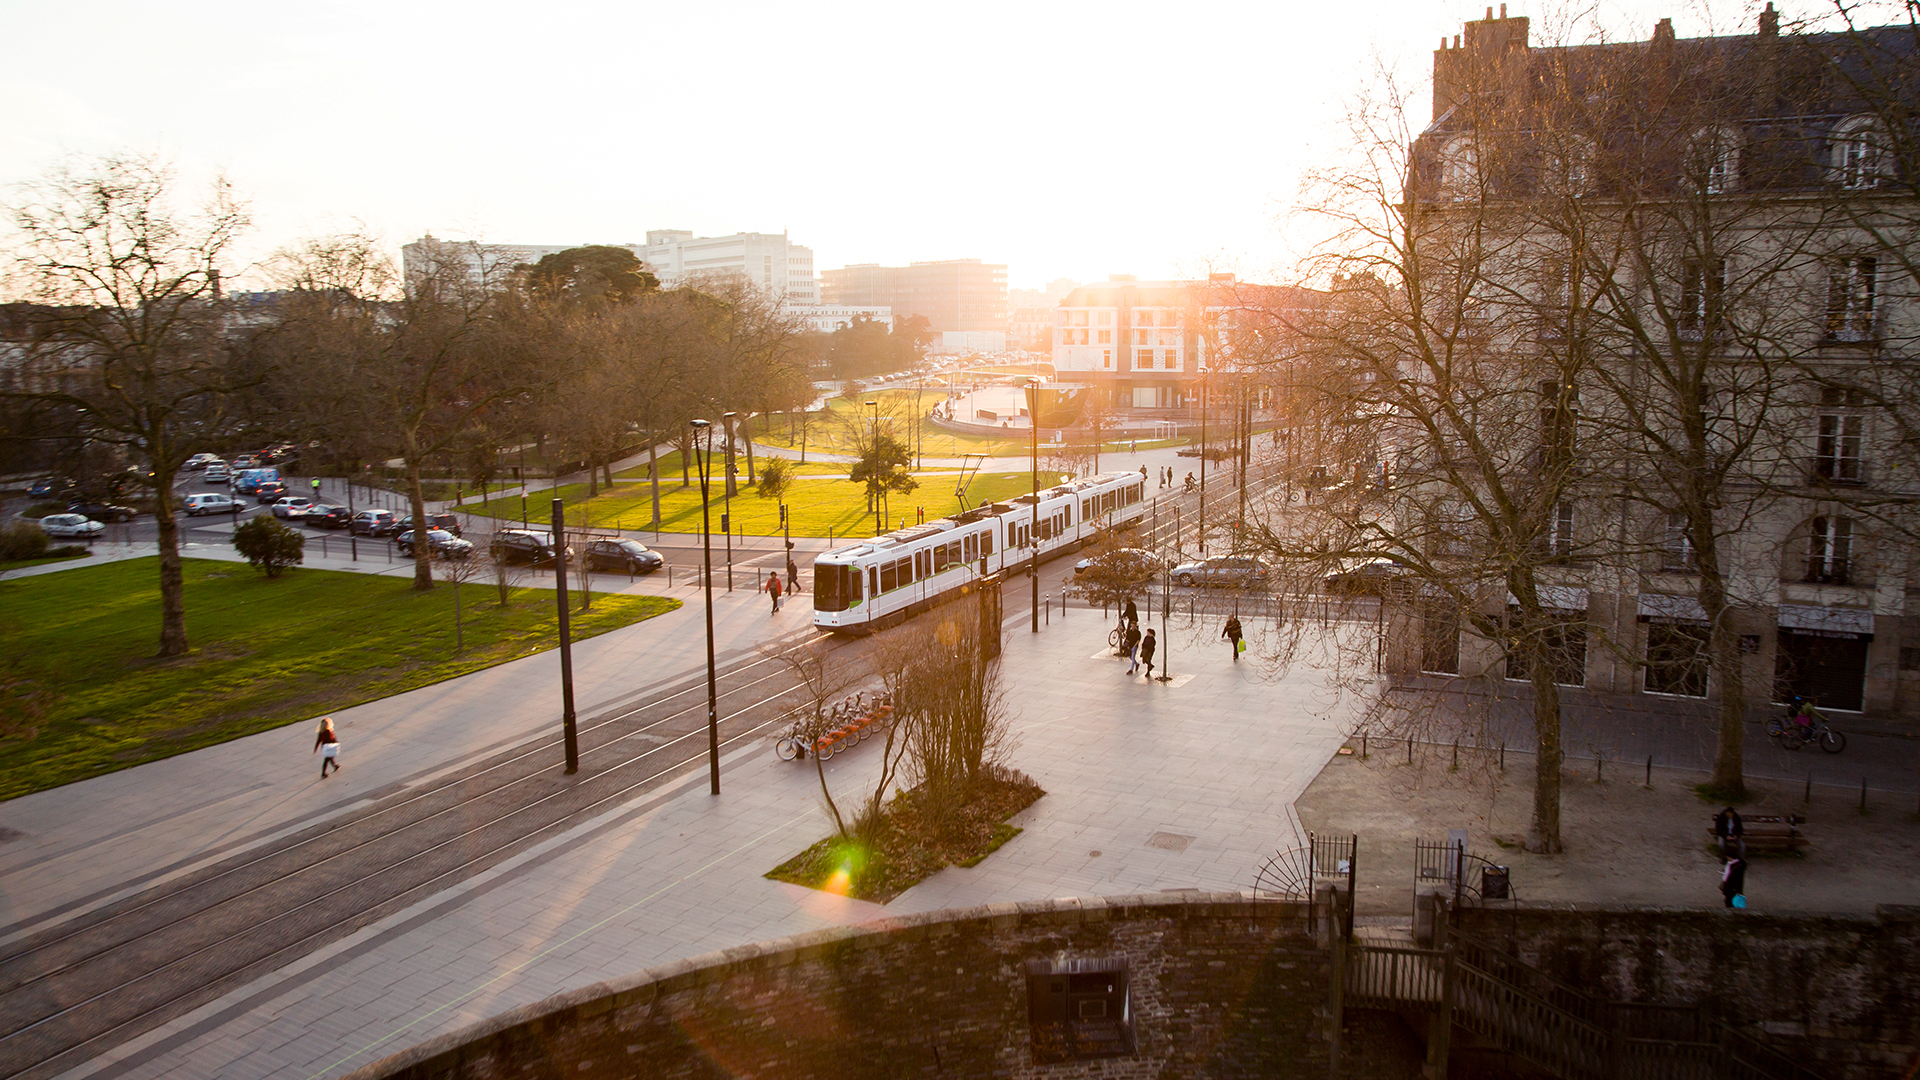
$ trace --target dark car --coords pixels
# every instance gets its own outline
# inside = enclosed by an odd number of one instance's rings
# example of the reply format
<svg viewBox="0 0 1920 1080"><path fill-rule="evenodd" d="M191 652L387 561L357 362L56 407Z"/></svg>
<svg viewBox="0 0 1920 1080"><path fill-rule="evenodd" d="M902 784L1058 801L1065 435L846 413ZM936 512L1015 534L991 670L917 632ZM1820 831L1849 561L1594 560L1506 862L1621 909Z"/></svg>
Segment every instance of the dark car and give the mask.
<svg viewBox="0 0 1920 1080"><path fill-rule="evenodd" d="M443 530L431 529L426 534L428 546L434 556L449 559L465 559L471 555L474 545ZM406 557L413 557L416 533L412 530L406 530L395 537L394 542L399 553Z"/></svg>
<svg viewBox="0 0 1920 1080"><path fill-rule="evenodd" d="M447 531L458 537L463 535L456 514L443 512L426 514L429 528ZM400 518L396 528L400 531L412 529L414 525L412 514L408 514Z"/></svg>
<svg viewBox="0 0 1920 1080"><path fill-rule="evenodd" d="M329 529L338 529L347 527L353 515L346 507L334 505L314 504L300 518L306 525Z"/></svg>
<svg viewBox="0 0 1920 1080"><path fill-rule="evenodd" d="M1411 573L1388 558L1375 558L1360 561L1326 577L1324 581L1325 590L1330 594L1355 596L1362 595L1384 596L1404 587Z"/></svg>
<svg viewBox="0 0 1920 1080"><path fill-rule="evenodd" d="M391 535L397 531L397 517L389 510L365 510L355 515L350 524L350 530L354 535L381 536Z"/></svg>
<svg viewBox="0 0 1920 1080"><path fill-rule="evenodd" d="M66 508L69 513L80 514L92 519L104 522L123 522L131 520L137 512L129 507L81 499L70 501Z"/></svg>
<svg viewBox="0 0 1920 1080"><path fill-rule="evenodd" d="M282 481L264 481L259 484L252 494L256 499L257 505L271 505L289 493L287 487Z"/></svg>
<svg viewBox="0 0 1920 1080"><path fill-rule="evenodd" d="M664 559L657 553L634 540L626 539L596 539L586 545L583 555L589 569L608 569L636 574L656 571L664 565Z"/></svg>
<svg viewBox="0 0 1920 1080"><path fill-rule="evenodd" d="M550 539L545 535L528 530L506 529L494 532L489 547L489 553L498 562L524 562L538 565L554 562L555 551Z"/></svg>

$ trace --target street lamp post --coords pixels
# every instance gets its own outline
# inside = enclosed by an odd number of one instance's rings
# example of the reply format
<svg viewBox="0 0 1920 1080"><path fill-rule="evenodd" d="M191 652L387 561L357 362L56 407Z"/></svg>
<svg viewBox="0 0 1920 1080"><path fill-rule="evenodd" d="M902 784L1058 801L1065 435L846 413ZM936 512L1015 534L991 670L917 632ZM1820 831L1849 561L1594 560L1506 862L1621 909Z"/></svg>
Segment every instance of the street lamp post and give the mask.
<svg viewBox="0 0 1920 1080"><path fill-rule="evenodd" d="M553 498L551 505L551 516L555 553L556 594L563 707L563 737L566 774L571 775L578 772L578 746L571 663L567 579L568 567L563 499Z"/></svg>
<svg viewBox="0 0 1920 1080"><path fill-rule="evenodd" d="M723 494L723 512L722 521L725 538L725 551L727 578L727 592L733 591L733 569L731 557L731 537L730 498L734 488L733 419L737 414L730 411L722 414L725 427L727 443L726 465L727 473Z"/></svg>
<svg viewBox="0 0 1920 1080"><path fill-rule="evenodd" d="M1200 555L1204 558L1207 552L1206 540L1205 514L1207 450L1207 404L1208 372L1206 366L1199 366L1201 415L1200 432L1200 473L1199 496L1198 539Z"/></svg>
<svg viewBox="0 0 1920 1080"><path fill-rule="evenodd" d="M710 793L717 796L720 792L720 774L718 760L717 717L717 693L710 524L710 501L711 423L701 418L690 421L695 433L689 445L698 463L702 497L703 547L703 567L706 627ZM703 432L707 435L707 450L704 456L699 453L698 437Z"/></svg>
<svg viewBox="0 0 1920 1080"><path fill-rule="evenodd" d="M873 458L868 480L870 504L875 516L876 523L875 532L876 536L885 532L881 518L881 504L877 479L879 463L879 434L878 427L879 419L877 398L863 402L873 409L872 440Z"/></svg>
<svg viewBox="0 0 1920 1080"><path fill-rule="evenodd" d="M1030 552L1030 575L1032 610L1031 633L1038 633L1040 625L1038 568L1038 483L1037 460L1038 438L1038 408L1040 380L1036 375L1027 381L1027 391L1030 425L1032 433L1032 523L1028 539Z"/></svg>

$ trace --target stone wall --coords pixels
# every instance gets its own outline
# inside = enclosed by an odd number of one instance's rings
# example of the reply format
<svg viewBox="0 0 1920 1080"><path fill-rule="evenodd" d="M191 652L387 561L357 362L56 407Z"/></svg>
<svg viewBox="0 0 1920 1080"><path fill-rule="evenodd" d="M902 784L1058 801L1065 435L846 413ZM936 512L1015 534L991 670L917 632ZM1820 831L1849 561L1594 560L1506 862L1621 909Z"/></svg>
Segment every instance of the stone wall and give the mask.
<svg viewBox="0 0 1920 1080"><path fill-rule="evenodd" d="M1876 917L1772 916L1711 910L1618 910L1579 905L1528 905L1515 911L1463 910L1462 928L1565 981L1616 1002L1699 1005L1711 1017L1759 1035L1776 1047L1834 1077L1907 1077L1920 1055L1920 907L1882 907Z"/></svg>
<svg viewBox="0 0 1920 1080"><path fill-rule="evenodd" d="M1240 894L1178 894L996 905L911 916L865 927L823 931L697 958L565 994L446 1036L358 1071L353 1080L500 1077L769 1077L847 1080L909 1076L1306 1078L1326 1075L1327 954L1312 941L1303 906L1253 902ZM1028 961L1119 957L1128 961L1136 1049L1132 1055L1050 1065L1033 1063L1025 973ZM1417 1074L1418 1050L1375 1053L1346 1076L1407 1078Z"/></svg>

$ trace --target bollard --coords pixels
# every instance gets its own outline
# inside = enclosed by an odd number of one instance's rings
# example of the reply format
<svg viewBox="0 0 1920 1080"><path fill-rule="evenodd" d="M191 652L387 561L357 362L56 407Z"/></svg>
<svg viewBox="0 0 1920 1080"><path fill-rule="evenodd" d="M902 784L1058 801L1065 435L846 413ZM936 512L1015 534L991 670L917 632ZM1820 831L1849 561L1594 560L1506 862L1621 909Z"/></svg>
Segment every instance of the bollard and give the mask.
<svg viewBox="0 0 1920 1080"><path fill-rule="evenodd" d="M1045 623L1050 626L1051 606L1051 594L1047 594L1043 599L1043 608Z"/></svg>
<svg viewBox="0 0 1920 1080"><path fill-rule="evenodd" d="M1499 770L1504 773L1504 759L1506 751L1506 744L1504 739L1500 743L1499 762Z"/></svg>
<svg viewBox="0 0 1920 1080"><path fill-rule="evenodd" d="M673 570L672 566L669 562L666 567L668 586L670 591L673 587Z"/></svg>
<svg viewBox="0 0 1920 1080"><path fill-rule="evenodd" d="M1652 755L1649 755L1646 766L1646 779L1645 786L1651 788L1651 771L1653 763Z"/></svg>
<svg viewBox="0 0 1920 1080"><path fill-rule="evenodd" d="M1458 764L1458 755L1459 743L1457 738L1452 745L1452 752L1451 769L1457 772Z"/></svg>
<svg viewBox="0 0 1920 1080"><path fill-rule="evenodd" d="M1595 754L1596 770L1596 783L1604 782L1604 762L1602 756L1597 750Z"/></svg>
<svg viewBox="0 0 1920 1080"><path fill-rule="evenodd" d="M1407 742L1407 763L1410 767L1413 763L1413 751L1414 741L1412 736L1409 736Z"/></svg>
<svg viewBox="0 0 1920 1080"><path fill-rule="evenodd" d="M1368 737L1366 733L1362 734L1362 741L1361 756L1364 761L1368 756Z"/></svg>

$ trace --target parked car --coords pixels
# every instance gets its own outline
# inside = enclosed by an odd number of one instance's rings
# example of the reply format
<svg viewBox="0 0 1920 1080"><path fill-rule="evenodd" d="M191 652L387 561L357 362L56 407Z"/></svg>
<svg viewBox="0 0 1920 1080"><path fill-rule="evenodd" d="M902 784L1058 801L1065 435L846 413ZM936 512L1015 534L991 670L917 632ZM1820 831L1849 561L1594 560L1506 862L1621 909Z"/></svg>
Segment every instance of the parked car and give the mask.
<svg viewBox="0 0 1920 1080"><path fill-rule="evenodd" d="M1211 445L1206 448L1204 456L1206 460L1215 462L1227 460L1236 456L1236 452L1231 446ZM1202 457L1201 447L1190 446L1176 450L1176 455L1180 457Z"/></svg>
<svg viewBox="0 0 1920 1080"><path fill-rule="evenodd" d="M583 555L589 569L610 569L635 574L656 571L664 565L663 557L633 539L598 539L589 542L585 547Z"/></svg>
<svg viewBox="0 0 1920 1080"><path fill-rule="evenodd" d="M1363 595L1384 596L1407 578L1410 572L1387 558L1371 558L1359 561L1327 576L1324 581L1325 590L1331 594L1352 596Z"/></svg>
<svg viewBox="0 0 1920 1080"><path fill-rule="evenodd" d="M350 532L355 535L378 536L388 536L397 531L397 517L389 510L365 510L355 515L350 524Z"/></svg>
<svg viewBox="0 0 1920 1080"><path fill-rule="evenodd" d="M488 552L495 560L503 562L525 562L538 565L554 562L555 550L548 536L528 530L504 529L493 533Z"/></svg>
<svg viewBox="0 0 1920 1080"><path fill-rule="evenodd" d="M303 518L314 505L310 498L302 496L282 496L273 502L270 511L275 518L292 519Z"/></svg>
<svg viewBox="0 0 1920 1080"><path fill-rule="evenodd" d="M227 483L230 479L229 469L223 462L215 461L207 466L201 476L202 481L208 483Z"/></svg>
<svg viewBox="0 0 1920 1080"><path fill-rule="evenodd" d="M50 537L74 537L87 538L95 536L104 531L105 525L76 513L50 515L41 519L42 530Z"/></svg>
<svg viewBox="0 0 1920 1080"><path fill-rule="evenodd" d="M346 507L342 506L315 503L309 506L299 519L306 525L319 528L336 529L347 527L353 516Z"/></svg>
<svg viewBox="0 0 1920 1080"><path fill-rule="evenodd" d="M1136 580L1143 581L1158 575L1166 564L1161 558L1146 550L1137 548L1120 548L1079 560L1074 567L1074 574L1078 576L1098 566L1103 574L1111 576L1116 580Z"/></svg>
<svg viewBox="0 0 1920 1080"><path fill-rule="evenodd" d="M29 489L29 497L36 499L46 499L54 497L57 493L73 489L77 485L71 479L57 478L46 478L34 482Z"/></svg>
<svg viewBox="0 0 1920 1080"><path fill-rule="evenodd" d="M457 537L463 535L456 515L452 513L427 513L428 528L439 529L450 532ZM409 514L400 518L397 526L397 530L406 530L414 527L413 516Z"/></svg>
<svg viewBox="0 0 1920 1080"><path fill-rule="evenodd" d="M474 548L473 544L444 530L431 529L426 532L428 547L435 557L453 559L464 559L470 556ZM393 539L401 556L411 557L415 554L415 530L406 530Z"/></svg>
<svg viewBox="0 0 1920 1080"><path fill-rule="evenodd" d="M1182 563L1172 570L1175 583L1185 586L1231 586L1255 588L1264 586L1271 574L1270 568L1258 559L1250 556L1222 556Z"/></svg>
<svg viewBox="0 0 1920 1080"><path fill-rule="evenodd" d="M182 507L189 516L199 516L207 514L236 514L242 505L229 495L222 493L197 493L188 495L182 500Z"/></svg>
<svg viewBox="0 0 1920 1080"><path fill-rule="evenodd" d="M136 515L136 511L129 507L80 499L69 501L66 509L70 513L79 514L102 522L122 522L129 521Z"/></svg>
<svg viewBox="0 0 1920 1080"><path fill-rule="evenodd" d="M183 467L190 471L198 471L217 463L222 463L220 458L215 455L207 453L197 453L183 463Z"/></svg>
<svg viewBox="0 0 1920 1080"><path fill-rule="evenodd" d="M269 505L287 495L288 490L285 484L276 480L260 482L252 492L258 505Z"/></svg>

